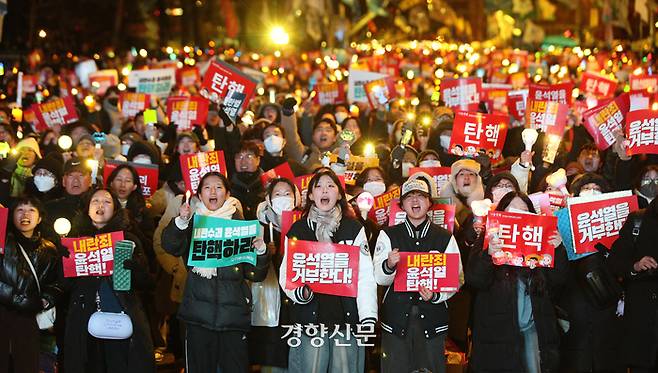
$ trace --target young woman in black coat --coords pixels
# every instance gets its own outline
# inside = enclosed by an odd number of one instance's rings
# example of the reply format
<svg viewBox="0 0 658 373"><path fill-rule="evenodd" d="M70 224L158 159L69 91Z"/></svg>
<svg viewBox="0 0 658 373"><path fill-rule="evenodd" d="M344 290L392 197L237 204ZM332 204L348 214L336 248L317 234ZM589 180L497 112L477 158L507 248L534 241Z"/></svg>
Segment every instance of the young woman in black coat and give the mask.
<svg viewBox="0 0 658 373"><path fill-rule="evenodd" d="M501 242L492 238L487 251L483 249L484 234L473 247L465 273L466 282L476 291L473 314L473 349L470 363L472 372L554 372L559 370L559 344L560 338L555 310L551 297L556 287L561 286L565 279L566 255L558 235L551 237L551 244L555 246L554 268L539 268L533 269L493 264L492 255L501 249ZM495 210L506 211L513 208L535 213L532 203L525 194L518 192L509 192L501 200Z"/></svg>
<svg viewBox="0 0 658 373"><path fill-rule="evenodd" d="M58 253L54 244L41 236L39 227L44 211L43 205L34 197L26 197L17 199L9 217L9 229L4 247L4 253L0 253L0 331L0 372L8 372L10 356L13 362L15 372L37 372L39 367L38 363L39 353L39 329L35 317L37 313L55 306L56 299L61 293L57 280ZM21 250L23 249L38 276L38 281L34 276Z"/></svg>
<svg viewBox="0 0 658 373"><path fill-rule="evenodd" d="M123 267L132 271L130 291L114 291L112 277L88 277L66 278L63 283L70 294L66 324L64 345L66 349L64 360L64 368L67 373L94 373L111 372L132 373L155 372L154 352L148 322L138 294L138 290L150 287L147 269L147 262L143 252L140 240L130 232L129 220L116 195L107 189L100 189L86 196L84 212L76 217L73 222L69 237L92 237L99 234L123 231L124 239L135 243L132 259L114 265ZM96 299L98 294L101 299L101 307L104 311L117 312L124 312L132 319L133 333L130 338L122 340L113 340L99 339L90 335L87 328L89 318L97 309Z"/></svg>

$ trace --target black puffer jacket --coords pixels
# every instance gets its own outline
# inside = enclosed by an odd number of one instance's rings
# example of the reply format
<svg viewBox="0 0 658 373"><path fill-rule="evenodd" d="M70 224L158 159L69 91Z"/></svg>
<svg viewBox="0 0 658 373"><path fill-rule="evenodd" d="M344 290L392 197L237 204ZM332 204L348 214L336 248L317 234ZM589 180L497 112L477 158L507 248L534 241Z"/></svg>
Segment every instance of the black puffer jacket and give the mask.
<svg viewBox="0 0 658 373"><path fill-rule="evenodd" d="M559 372L559 345L560 339L556 315L551 297L554 289L562 285L566 279L567 261L565 251L561 244L555 251L555 262L553 270L541 268L532 270L507 266L495 266L487 250L482 250L482 237L474 246L465 273L466 283L476 290L473 312L473 348L471 366L473 372L525 372L523 348L524 343L518 322L517 299L517 278L527 283L543 283L543 291L530 291L533 319L537 330L542 372Z"/></svg>
<svg viewBox="0 0 658 373"><path fill-rule="evenodd" d="M248 332L250 328L251 318L252 297L250 287L245 280L259 282L265 280L269 263L269 256L266 254L258 256L256 267L246 263L234 266L217 268L217 276L210 279L204 278L189 270L182 302L179 309L178 317L185 322L216 331L239 331ZM162 244L165 251L174 256L183 256L186 264L188 261L189 251L193 228L192 223L184 230L179 229L173 218L162 233ZM239 219L241 214L236 213L232 218Z"/></svg>
<svg viewBox="0 0 658 373"><path fill-rule="evenodd" d="M21 234L12 230L8 233L3 255L0 255L0 304L11 309L35 314L42 310L42 298L47 300L50 305L54 306L57 297L62 293L57 283L57 275L58 253L53 243L38 236L32 239L16 236ZM39 295L37 284L29 266L17 245L17 237L32 263L39 278L42 294Z"/></svg>
<svg viewBox="0 0 658 373"><path fill-rule="evenodd" d="M242 178L238 172L234 173L231 179L231 195L239 200L242 205L245 219L250 220L256 219L256 210L258 206L265 198L265 190L261 181L262 170L259 170L251 175L249 179Z"/></svg>

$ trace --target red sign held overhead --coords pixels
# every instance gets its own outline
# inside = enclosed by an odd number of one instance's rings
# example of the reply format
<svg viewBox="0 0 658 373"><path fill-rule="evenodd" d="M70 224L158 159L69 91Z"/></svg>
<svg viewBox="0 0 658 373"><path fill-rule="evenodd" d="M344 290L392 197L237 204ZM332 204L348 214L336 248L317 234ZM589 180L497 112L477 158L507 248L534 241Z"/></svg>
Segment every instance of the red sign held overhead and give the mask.
<svg viewBox="0 0 658 373"><path fill-rule="evenodd" d="M526 109L526 127L535 129L549 134L553 134L562 137L565 129L569 107L565 104L551 101L539 101L529 100Z"/></svg>
<svg viewBox="0 0 658 373"><path fill-rule="evenodd" d="M627 152L628 155L643 154L658 154L658 112L651 110L637 110L627 113L627 120L626 132Z"/></svg>
<svg viewBox="0 0 658 373"><path fill-rule="evenodd" d="M621 134L624 126L625 117L629 110L630 104L629 94L625 93L612 100L607 100L601 105L591 108L583 113L584 125L587 130L593 138L598 149L605 150L616 142L615 133Z"/></svg>
<svg viewBox="0 0 658 373"><path fill-rule="evenodd" d="M291 181L294 180L294 175L288 162L286 162L269 170L265 172L261 175L261 181L264 187L266 187L270 180L277 178L283 178L287 179Z"/></svg>
<svg viewBox="0 0 658 373"><path fill-rule="evenodd" d="M479 105L482 88L482 82L480 78L474 77L469 78L451 79L443 80L440 85L441 95L445 105L455 110L468 111L473 112L477 111Z"/></svg>
<svg viewBox="0 0 658 373"><path fill-rule="evenodd" d="M194 86L200 79L200 75L199 71L197 67L185 67L176 70L176 76L177 84L183 87L187 87Z"/></svg>
<svg viewBox="0 0 658 373"><path fill-rule="evenodd" d="M150 107L150 94L139 93L123 92L120 94L119 105L120 109L122 113L125 117L131 118L135 117L137 113L141 112Z"/></svg>
<svg viewBox="0 0 658 373"><path fill-rule="evenodd" d="M78 121L79 118L73 100L70 96L56 99L34 106L36 117L38 121L37 131L40 132L52 128L56 125L64 126L64 125Z"/></svg>
<svg viewBox="0 0 658 373"><path fill-rule="evenodd" d="M368 218L373 221L377 223L378 226L385 226L389 219L389 213L392 201L400 197L400 189L399 187L381 195L375 197L374 204L372 208L368 213Z"/></svg>
<svg viewBox="0 0 658 373"><path fill-rule="evenodd" d="M204 76L200 92L202 96L214 102L218 102L224 99L234 92L245 94L245 98L238 113L242 113L255 93L258 82L225 62L219 61L212 61L207 70Z"/></svg>
<svg viewBox="0 0 658 373"><path fill-rule="evenodd" d="M457 112L455 115L451 140L449 148L451 153L460 156L464 155L473 157L483 152L493 159L497 159L501 155L507 132L509 117L503 115L461 112Z"/></svg>
<svg viewBox="0 0 658 373"><path fill-rule="evenodd" d="M313 89L316 93L314 100L316 104L323 106L329 104L331 105L345 102L345 94L344 85L340 83L336 82L328 82L326 83L319 83L314 86Z"/></svg>
<svg viewBox="0 0 658 373"><path fill-rule="evenodd" d="M398 93L395 86L395 81L390 77L385 77L387 78L371 81L365 84L364 87L370 105L373 109L379 106L387 104L392 100L397 97Z"/></svg>
<svg viewBox="0 0 658 373"><path fill-rule="evenodd" d="M225 160L223 151L212 151L210 152L202 152L191 154L185 154L180 156L180 164L183 177L185 184L186 190L197 193L197 188L201 178L207 173L212 172L219 172L226 176L227 172Z"/></svg>
<svg viewBox="0 0 658 373"><path fill-rule="evenodd" d="M570 106L572 102L572 92L574 87L574 83L562 83L560 84L547 85L531 84L529 85L528 100L541 101L553 101L566 104Z"/></svg>
<svg viewBox="0 0 658 373"><path fill-rule="evenodd" d="M199 125L205 127L208 113L209 102L205 99L200 97L193 97L178 96L168 98L166 107L167 111L167 116L172 124L177 124L177 131L191 131L194 125Z"/></svg>
<svg viewBox="0 0 658 373"><path fill-rule="evenodd" d="M630 75L630 91L643 91L653 93L658 90L658 75Z"/></svg>
<svg viewBox="0 0 658 373"><path fill-rule="evenodd" d="M584 95L599 98L611 98L614 96L617 85L616 81L600 75L589 72L585 72L582 77L579 89Z"/></svg>

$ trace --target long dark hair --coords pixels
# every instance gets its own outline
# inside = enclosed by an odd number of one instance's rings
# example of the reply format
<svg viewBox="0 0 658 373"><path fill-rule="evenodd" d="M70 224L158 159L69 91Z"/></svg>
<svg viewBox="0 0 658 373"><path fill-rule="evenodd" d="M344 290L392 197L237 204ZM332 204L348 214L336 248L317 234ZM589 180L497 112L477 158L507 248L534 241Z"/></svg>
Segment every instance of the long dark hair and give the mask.
<svg viewBox="0 0 658 373"><path fill-rule="evenodd" d="M348 208L348 205L345 191L337 175L333 171L329 170L321 170L313 176L309 182L307 191L305 204L303 212L304 216L308 215L311 207L314 203L311 199L312 190L318 183L320 179L324 176L330 177L333 182L337 185L341 199L337 201L337 205L341 207L343 217L350 216L351 209Z"/></svg>
<svg viewBox="0 0 658 373"><path fill-rule="evenodd" d="M35 232L39 232L41 224L46 218L46 211L45 207L41 201L35 197L31 196L23 195L25 196L19 197L12 202L9 217L9 221L12 228L16 229L13 222L13 215L18 207L24 205L30 205L36 208L37 211L41 220L41 222L37 224L35 228Z"/></svg>
<svg viewBox="0 0 658 373"><path fill-rule="evenodd" d="M384 184L388 187L389 184L387 175L381 167L377 166L378 167L368 167L362 170L357 177L355 181L355 185L358 186L363 187L366 182L368 175L370 171L375 170L379 172L382 176Z"/></svg>
<svg viewBox="0 0 658 373"><path fill-rule="evenodd" d="M275 186L281 183L287 184L291 188L293 195L293 200L296 207L301 201L297 201L299 193L297 192L297 188L295 184L290 180L286 178L280 177L276 177L278 178L271 179L268 183L266 191L266 194L270 201L271 201Z"/></svg>
<svg viewBox="0 0 658 373"><path fill-rule="evenodd" d="M121 170L126 169L130 171L134 184L138 187L133 191L132 191L128 198L129 203L133 198L136 202L140 202L144 203L143 192L142 186L139 177L139 175L135 168L128 164L121 164L112 171L108 177L106 184L109 189L114 180L118 175Z"/></svg>
<svg viewBox="0 0 658 373"><path fill-rule="evenodd" d="M526 194L518 191L513 191L515 192L510 192L505 195L499 202L496 208L497 211L503 211L507 208L514 198L518 197L526 204L529 212L536 214L536 211L532 202Z"/></svg>
<svg viewBox="0 0 658 373"><path fill-rule="evenodd" d="M227 191L227 193L230 191L231 187L230 183L226 176L218 172L214 171L206 173L202 176L199 182L197 189L196 195L199 196L199 192L203 187L205 183L205 182L209 177L214 176L218 177L221 179L222 183Z"/></svg>

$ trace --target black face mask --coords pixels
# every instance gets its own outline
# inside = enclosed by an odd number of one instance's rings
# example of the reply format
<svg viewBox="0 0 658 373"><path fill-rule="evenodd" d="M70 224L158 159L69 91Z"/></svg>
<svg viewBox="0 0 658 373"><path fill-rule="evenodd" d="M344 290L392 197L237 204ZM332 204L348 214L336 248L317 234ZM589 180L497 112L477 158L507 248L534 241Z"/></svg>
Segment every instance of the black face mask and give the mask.
<svg viewBox="0 0 658 373"><path fill-rule="evenodd" d="M108 98L108 100L107 100L109 104L113 106L117 106L118 104L118 98L116 97L111 97L113 98Z"/></svg>
<svg viewBox="0 0 658 373"><path fill-rule="evenodd" d="M246 183L251 182L258 176L258 173L256 172L237 172L237 178L241 181Z"/></svg>
<svg viewBox="0 0 658 373"><path fill-rule="evenodd" d="M658 187L655 183L651 183L640 187L640 192L645 196L651 198L655 198L658 193Z"/></svg>

